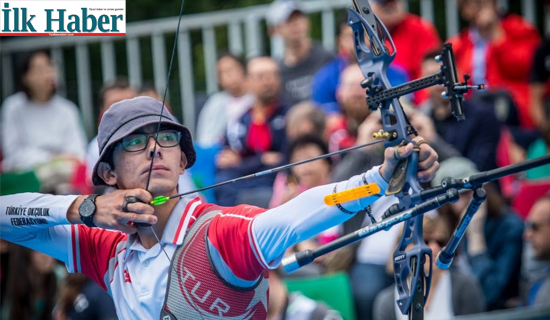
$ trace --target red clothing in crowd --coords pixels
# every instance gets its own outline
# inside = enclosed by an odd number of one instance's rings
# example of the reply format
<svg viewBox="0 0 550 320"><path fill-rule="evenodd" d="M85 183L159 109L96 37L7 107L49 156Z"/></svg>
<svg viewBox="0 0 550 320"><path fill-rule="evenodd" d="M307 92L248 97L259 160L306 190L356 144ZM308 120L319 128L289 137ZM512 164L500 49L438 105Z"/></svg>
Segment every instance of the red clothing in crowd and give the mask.
<svg viewBox="0 0 550 320"><path fill-rule="evenodd" d="M394 42L397 52L394 60L392 66L399 68L406 72L409 80L415 80L419 78L421 74L421 66L425 55L441 47L441 41L436 29L432 23L414 14L407 14L406 18L389 32ZM428 98L428 92L424 90L415 93L414 99L416 104L420 104Z"/></svg>
<svg viewBox="0 0 550 320"><path fill-rule="evenodd" d="M352 147L356 144L357 137L356 133L351 132L348 127L347 118L342 117L339 122L335 125L329 133L329 138L328 143L330 152L333 152L341 150Z"/></svg>
<svg viewBox="0 0 550 320"><path fill-rule="evenodd" d="M488 44L486 62L486 81L489 88L507 90L511 94L519 109L520 124L524 127L529 128L534 127L534 123L530 116L529 105L529 79L535 51L540 42L540 37L536 28L531 24L518 15L510 14L500 20L504 35L503 38ZM471 31L467 29L448 41L452 43L459 75L472 73L474 47Z"/></svg>

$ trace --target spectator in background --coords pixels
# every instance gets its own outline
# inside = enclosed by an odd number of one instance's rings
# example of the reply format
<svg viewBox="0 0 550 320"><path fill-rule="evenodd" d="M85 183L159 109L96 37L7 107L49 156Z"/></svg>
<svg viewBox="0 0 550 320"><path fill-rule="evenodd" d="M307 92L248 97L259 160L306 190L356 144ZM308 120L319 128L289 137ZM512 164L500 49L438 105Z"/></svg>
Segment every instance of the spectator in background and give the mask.
<svg viewBox="0 0 550 320"><path fill-rule="evenodd" d="M531 114L540 134L540 138L532 142L527 149L526 155L527 159L531 159L545 155L549 153L550 145L550 38L547 38L538 49L535 54L531 78L530 93L532 105ZM550 165L546 165L526 171L526 178L532 180L539 179L550 178Z"/></svg>
<svg viewBox="0 0 550 320"><path fill-rule="evenodd" d="M20 72L20 81L21 91L7 98L2 105L2 153L3 159L2 166L4 171L13 170L36 170L40 165L42 169L36 172L44 191L57 191L57 184L68 182L74 166L84 160L87 139L82 126L78 108L74 103L56 94L57 81L55 68L48 51L36 51L25 56Z"/></svg>
<svg viewBox="0 0 550 320"><path fill-rule="evenodd" d="M537 28L520 16L513 14L499 15L497 7L497 0L458 0L460 14L469 26L459 34L449 39L452 44L458 70L460 74L471 74L473 83L486 83L491 90L501 90L508 91L517 105L519 110L520 124L526 128L531 128L535 125L531 115L531 105L529 99L529 75L531 71L535 49L541 43Z"/></svg>
<svg viewBox="0 0 550 320"><path fill-rule="evenodd" d="M329 152L326 145L325 132L325 118L323 112L310 102L302 102L292 107L287 113L285 118L286 122L286 132L287 138L290 143L289 151L287 149L289 162L300 161L292 158L293 151L298 140L303 140L307 135L306 141L316 144L319 148L319 155ZM296 185L296 177L290 171L282 171L278 173L275 179L273 189L273 195L268 206L272 208L284 203L298 194L298 189Z"/></svg>
<svg viewBox="0 0 550 320"><path fill-rule="evenodd" d="M485 310L484 300L482 291L477 280L463 274L452 268L448 270L442 270L436 267L434 258L432 261L432 279L431 283L430 294L426 302L424 315L426 319L451 319L457 316L479 313ZM423 225L423 234L424 240L432 251L433 257L436 257L443 247L446 245L452 234L452 228L449 221L440 215L432 216L425 215ZM397 297L395 286L391 286L380 292L376 298L373 315L374 320L408 319L406 315L402 315L395 302ZM388 268L393 272L393 259L389 259ZM425 265L426 271L429 266Z"/></svg>
<svg viewBox="0 0 550 320"><path fill-rule="evenodd" d="M544 113L544 119L541 123L541 127L539 129L540 133L540 137L532 143L529 146L526 152L526 156L527 160L529 160L540 157L544 156L550 153L550 110L548 110L549 113ZM525 178L529 180L546 179L550 178L550 164L549 164L528 170L525 175ZM550 65L550 58L549 63Z"/></svg>
<svg viewBox="0 0 550 320"><path fill-rule="evenodd" d="M284 175L286 179L284 187L274 188L273 196L270 203L270 207L276 207L292 199L301 193L311 188L326 184L331 182L331 175L332 161L329 157L293 167L290 170L289 174ZM290 144L288 155L291 163L302 161L323 155L328 153L328 148L325 142L319 136L313 135L303 135L292 141Z"/></svg>
<svg viewBox="0 0 550 320"><path fill-rule="evenodd" d="M421 67L424 56L428 53L441 47L441 41L436 29L432 23L416 15L407 12L405 7L404 0L372 0L370 1L373 12L377 15L387 28L394 42L397 52L392 65L395 68L405 72L408 79L415 80L421 76ZM417 91L414 96L414 103L418 105L426 100L427 94L425 91ZM390 43L386 42L386 47L391 48Z"/></svg>
<svg viewBox="0 0 550 320"><path fill-rule="evenodd" d="M495 115L493 106L487 103L477 99L469 99L464 101L463 106L463 110L467 121L459 121L452 115L449 100L440 95L445 91L444 85L437 85L429 88L429 100L421 106L421 110L433 120L437 132L445 141L453 146L463 156L474 162L480 171L484 171L496 168L496 152L500 137L500 124ZM435 61L435 57L440 53L434 52L427 55L422 64L422 71L424 76L439 72L440 64Z"/></svg>
<svg viewBox="0 0 550 320"><path fill-rule="evenodd" d="M487 200L480 208L471 221L466 231L465 250L473 275L477 278L483 291L488 310L502 309L513 306L513 300L519 296L519 277L521 265L523 224L517 213L507 206L496 186L494 181L484 185L487 195ZM440 185L443 178L449 177L460 179L479 173L474 163L465 158L455 157L441 162L441 166L432 182L432 186ZM441 207L440 212L448 215L457 222L466 210L473 193L469 190L466 194L462 194L459 200L455 203Z"/></svg>
<svg viewBox="0 0 550 320"><path fill-rule="evenodd" d="M531 109L531 114L532 118L539 129L544 129L544 127L549 125L548 118L550 114L550 36L544 40L542 44L537 50L534 57L534 61L531 75L530 92L532 108Z"/></svg>
<svg viewBox="0 0 550 320"><path fill-rule="evenodd" d="M116 310L112 298L96 283L83 273L74 273L66 276L64 283L60 289L58 301L54 315L55 320L117 320Z"/></svg>
<svg viewBox="0 0 550 320"><path fill-rule="evenodd" d="M150 81L146 81L146 82L142 84L137 93L137 96L148 96L154 99L162 102L164 96L160 96L156 89L154 85L155 84ZM172 112L169 106L166 107ZM166 106L166 102L165 100L165 104Z"/></svg>
<svg viewBox="0 0 550 320"><path fill-rule="evenodd" d="M310 134L315 135L326 141L326 121L324 113L313 103L305 101L294 106L286 113L286 133L288 141L293 141L301 136Z"/></svg>
<svg viewBox="0 0 550 320"><path fill-rule="evenodd" d="M284 43L284 52L282 60L278 61L283 85L282 92L284 102L291 106L303 101L311 99L311 85L314 74L328 61L334 56L327 51L318 43L312 40L309 35L310 22L308 17L302 10L297 1L289 0L276 0L269 6L267 17L266 16L271 36L281 37Z"/></svg>
<svg viewBox="0 0 550 320"><path fill-rule="evenodd" d="M226 138L226 148L219 152L216 158L216 166L218 170L216 176L216 181L221 182L275 167L285 161L284 153L287 147L287 141L285 131L285 115L288 108L280 102L281 84L281 79L278 65L271 57L258 57L249 61L247 66L248 74L249 89L255 98L251 108L228 130ZM241 203L247 203L261 207L267 207L271 196L274 179L274 175L263 175L252 180L245 180L220 187L215 190L217 202L223 206L229 206Z"/></svg>
<svg viewBox="0 0 550 320"><path fill-rule="evenodd" d="M295 292L289 293L285 285L281 279L281 275L279 269L269 270L269 302L267 310L267 320L342 320L341 315L336 311L330 309L323 303L311 299L303 295L299 292Z"/></svg>
<svg viewBox="0 0 550 320"><path fill-rule="evenodd" d="M123 76L117 76L114 80L105 82L99 92L100 114L99 112L98 123L100 122L103 115L111 105L122 100L134 98L137 94L136 90L130 86L127 78ZM99 158L99 149L97 139L97 135L88 143L86 159L87 169L87 175L90 186L93 167Z"/></svg>
<svg viewBox="0 0 550 320"><path fill-rule="evenodd" d="M312 188L326 184L331 182L332 161L330 157L295 166L289 169L288 172L279 172L274 182L273 193L269 206L273 208L283 204L294 198L303 192ZM317 135L307 134L298 137L290 143L288 154L289 162L293 163L317 157L328 153L328 145ZM318 275L324 272L320 262L327 260L323 257L313 263L302 268L292 275L292 277L298 277ZM314 249L320 245L317 237L315 237L296 244L288 250L288 254L296 253L308 249Z"/></svg>
<svg viewBox="0 0 550 320"><path fill-rule="evenodd" d="M529 214L524 235L525 239L529 242L533 250L536 259L543 261L550 262L550 195L545 195L536 202ZM547 267L545 276L534 283L529 290L527 301L528 305L547 305L550 300L550 267Z"/></svg>
<svg viewBox="0 0 550 320"><path fill-rule="evenodd" d="M238 57L229 53L223 53L218 59L217 66L218 80L222 91L216 93L209 97L200 112L197 125L197 136L196 143L203 148L208 148L214 146L220 146L223 142L227 128L236 122L250 107L253 103L254 97L247 92L246 75L246 67L243 61Z"/></svg>
<svg viewBox="0 0 550 320"><path fill-rule="evenodd" d="M327 116L327 125L330 129L337 124L341 117L342 111L337 101L336 92L339 84L342 71L349 65L357 62L356 55L354 50L353 29L348 25L347 14L341 17L336 30L337 34L336 41L338 45L338 55L327 63L315 74L312 84L312 100L324 111ZM393 87L406 82L407 80L405 73L391 64L387 70L387 77Z"/></svg>
<svg viewBox="0 0 550 320"><path fill-rule="evenodd" d="M340 82L337 91L337 99L343 114L339 124L334 131L330 133L329 140L329 148L331 152L347 148L354 146L357 136L357 131L359 126L367 117L370 113L370 109L367 107L365 91L360 84L364 77L360 69L357 64L352 64L347 66L342 72L340 76Z"/></svg>
<svg viewBox="0 0 550 320"><path fill-rule="evenodd" d="M312 188L331 182L332 159L326 158L293 167L286 172L279 172L274 182L273 193L269 206L272 208L283 204L294 198L303 192ZM313 158L328 153L328 148L325 142L317 135L306 134L299 137L291 142L288 153L289 161L293 163ZM315 262L303 267L299 270L289 276L295 278L320 275L326 271L322 263L327 260L328 255L323 257L318 258ZM319 238L324 236L326 230L317 237L311 238L296 244L287 250L287 255L293 254L304 250L317 248L320 245Z"/></svg>
<svg viewBox="0 0 550 320"><path fill-rule="evenodd" d="M3 319L30 319L47 320L52 318L52 313L55 303L55 298L58 287L58 277L57 272L63 272L64 268L57 265L55 259L42 253L27 248L19 245L10 245L10 256L7 280L7 293L1 314Z"/></svg>

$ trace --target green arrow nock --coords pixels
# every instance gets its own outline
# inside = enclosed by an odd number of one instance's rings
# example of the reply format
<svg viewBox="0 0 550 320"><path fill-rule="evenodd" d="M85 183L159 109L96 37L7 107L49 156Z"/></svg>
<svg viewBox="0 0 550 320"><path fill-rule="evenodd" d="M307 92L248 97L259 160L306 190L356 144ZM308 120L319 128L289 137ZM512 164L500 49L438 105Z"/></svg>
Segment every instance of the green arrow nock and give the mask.
<svg viewBox="0 0 550 320"><path fill-rule="evenodd" d="M152 205L156 206L161 205L168 201L171 198L167 196L157 196L150 202L148 202Z"/></svg>

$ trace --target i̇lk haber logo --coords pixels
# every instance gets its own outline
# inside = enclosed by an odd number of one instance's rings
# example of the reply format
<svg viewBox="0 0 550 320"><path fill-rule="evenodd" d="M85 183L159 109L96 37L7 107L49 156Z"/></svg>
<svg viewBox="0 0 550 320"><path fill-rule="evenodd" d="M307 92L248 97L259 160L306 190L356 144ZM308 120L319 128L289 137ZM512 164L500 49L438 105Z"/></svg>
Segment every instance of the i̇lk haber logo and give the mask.
<svg viewBox="0 0 550 320"><path fill-rule="evenodd" d="M125 1L114 0L104 1L87 0L83 1L52 1L30 0L0 0L0 7L2 11L0 15L0 36L125 36L126 30Z"/></svg>

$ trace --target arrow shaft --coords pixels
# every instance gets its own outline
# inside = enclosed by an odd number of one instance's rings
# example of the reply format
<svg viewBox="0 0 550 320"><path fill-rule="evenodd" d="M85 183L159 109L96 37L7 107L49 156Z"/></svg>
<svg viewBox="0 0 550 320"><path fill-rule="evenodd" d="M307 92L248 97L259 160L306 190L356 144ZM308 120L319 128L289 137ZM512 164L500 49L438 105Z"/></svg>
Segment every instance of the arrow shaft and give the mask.
<svg viewBox="0 0 550 320"><path fill-rule="evenodd" d="M386 140L378 140L372 142L352 147L329 153L316 157L292 163L267 170L248 175L233 179L221 182L216 184L201 188L191 191L186 192L170 197L169 199L179 198L193 193L199 192L218 187L239 181L277 172L296 166L318 160L323 159L354 150L378 144L383 142Z"/></svg>

